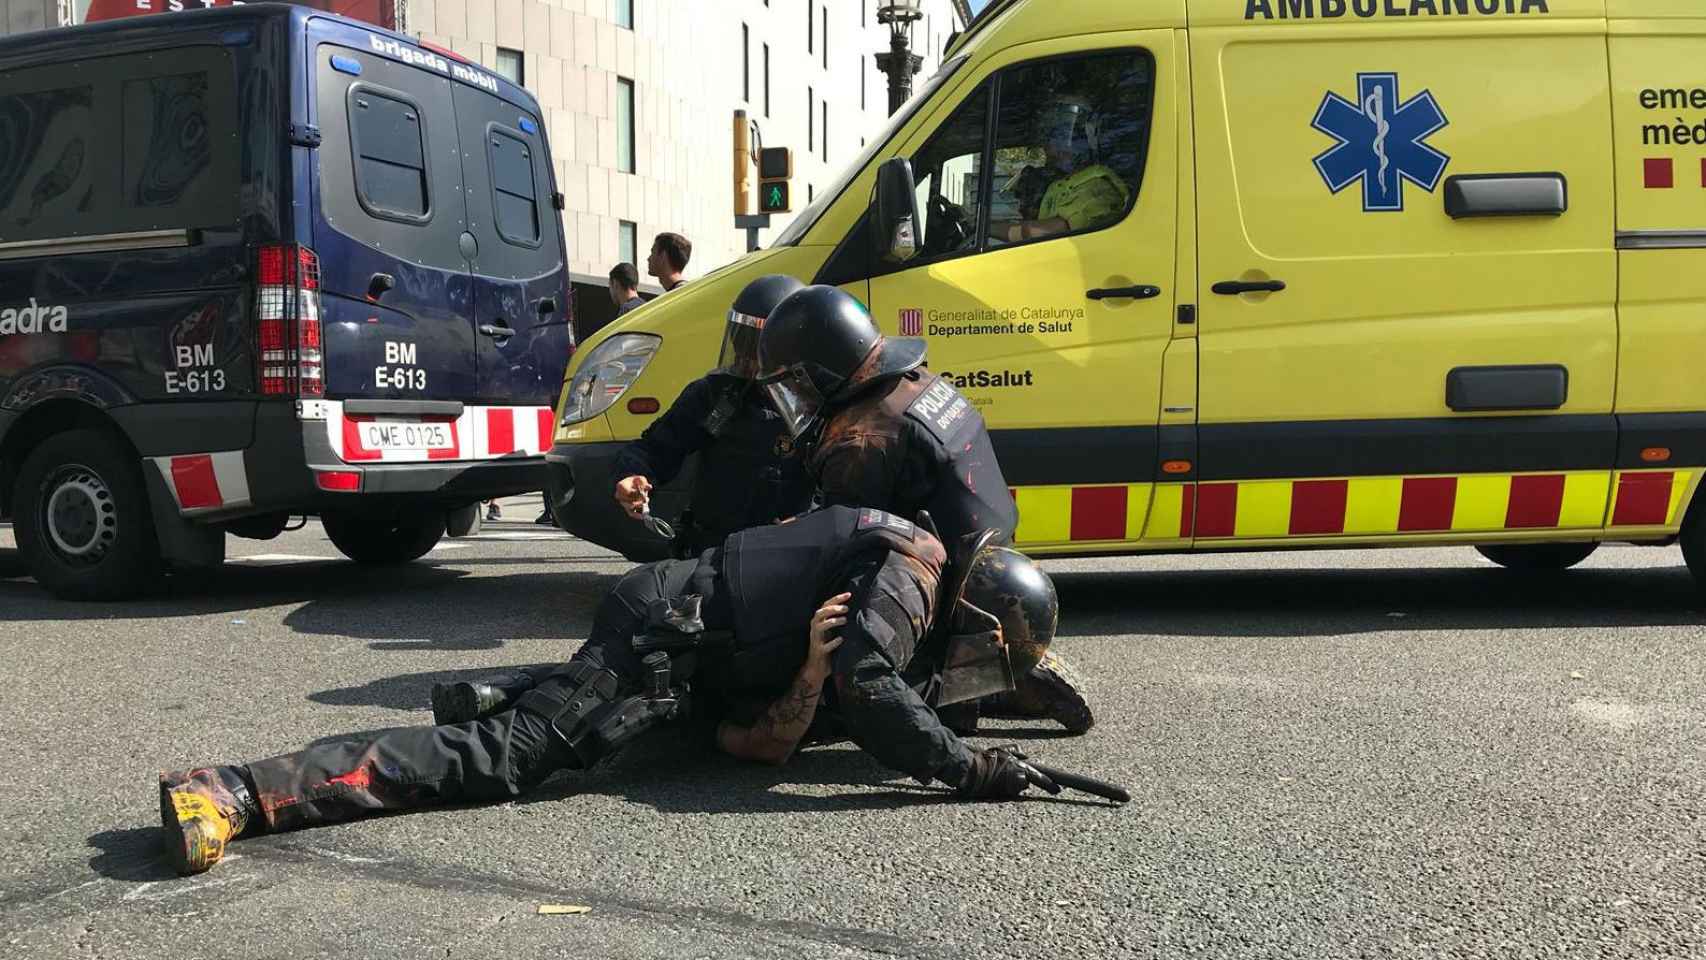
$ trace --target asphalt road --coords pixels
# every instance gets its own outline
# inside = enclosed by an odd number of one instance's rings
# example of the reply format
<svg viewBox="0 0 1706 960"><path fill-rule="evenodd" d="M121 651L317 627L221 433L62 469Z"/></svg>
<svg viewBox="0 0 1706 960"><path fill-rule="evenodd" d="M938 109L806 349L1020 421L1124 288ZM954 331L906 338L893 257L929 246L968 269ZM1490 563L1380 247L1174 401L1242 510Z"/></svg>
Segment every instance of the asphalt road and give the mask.
<svg viewBox="0 0 1706 960"><path fill-rule="evenodd" d="M198 879L176 879L159 857L155 778L159 770L282 753L318 738L424 722L430 682L565 658L585 636L594 604L625 566L614 556L530 523L505 522L403 570L371 572L342 561L315 525L267 543L233 541L233 560L213 582L175 583L166 597L123 606L59 604L26 579L0 579L0 756L0 957L351 957L1625 957L1706 957L1706 625L1676 550L1607 548L1567 575L1530 579L1495 569L1467 549L1053 562L1063 610L1059 647L1083 672L1098 706L1099 725L1082 739L1012 722L981 743L1020 738L1038 758L1128 784L1135 800L1122 808L1077 798L969 806L887 773L847 746L810 749L782 770L740 764L656 735L596 772L563 775L526 802L424 813L238 842L229 860ZM585 915L539 916L541 904L584 904ZM515 500L509 514L531 520L533 502Z"/></svg>

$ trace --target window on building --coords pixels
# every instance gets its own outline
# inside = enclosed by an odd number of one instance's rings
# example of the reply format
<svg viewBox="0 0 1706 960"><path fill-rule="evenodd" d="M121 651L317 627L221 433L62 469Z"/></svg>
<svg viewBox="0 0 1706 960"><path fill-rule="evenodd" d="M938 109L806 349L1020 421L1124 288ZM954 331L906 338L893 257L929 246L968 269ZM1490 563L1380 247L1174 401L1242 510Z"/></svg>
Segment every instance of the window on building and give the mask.
<svg viewBox="0 0 1706 960"><path fill-rule="evenodd" d="M498 47L493 71L518 86L525 86L524 55L522 51Z"/></svg>
<svg viewBox="0 0 1706 960"><path fill-rule="evenodd" d="M829 159L829 127L828 106L827 99L821 103L822 120L821 127L821 138L822 158L827 163Z"/></svg>
<svg viewBox="0 0 1706 960"><path fill-rule="evenodd" d="M808 183L808 205L815 200L815 191L812 184Z"/></svg>
<svg viewBox="0 0 1706 960"><path fill-rule="evenodd" d="M743 23L741 28L742 34L743 95L743 102L750 102L750 33L748 25Z"/></svg>
<svg viewBox="0 0 1706 960"><path fill-rule="evenodd" d="M487 146L495 210L495 222L498 233L506 242L535 247L540 241L540 214L537 198L533 148L521 138L493 128Z"/></svg>
<svg viewBox="0 0 1706 960"><path fill-rule="evenodd" d="M821 9L820 25L821 29L821 62L824 69L828 69L829 40L828 36L829 22L827 6Z"/></svg>
<svg viewBox="0 0 1706 960"><path fill-rule="evenodd" d="M815 150L815 97L813 88L808 85L807 96L807 106L806 115L808 123L808 151Z"/></svg>
<svg viewBox="0 0 1706 960"><path fill-rule="evenodd" d="M862 111L867 109L867 80L866 57L861 55L859 63L859 78L860 100L860 107Z"/></svg>
<svg viewBox="0 0 1706 960"><path fill-rule="evenodd" d="M770 115L770 48L766 42L763 47L763 112L767 119Z"/></svg>
<svg viewBox="0 0 1706 960"><path fill-rule="evenodd" d="M868 0L861 0L861 27L868 26Z"/></svg>
<svg viewBox="0 0 1706 960"><path fill-rule="evenodd" d="M813 52L813 48L815 29L814 17L815 11L815 0L807 0L806 4L807 10L807 53Z"/></svg>
<svg viewBox="0 0 1706 960"><path fill-rule="evenodd" d="M619 223L619 251L618 262L637 264L637 223L621 219Z"/></svg>
<svg viewBox="0 0 1706 960"><path fill-rule="evenodd" d="M376 216L409 220L425 220L429 210L426 163L419 109L414 103L358 88L349 96L350 125L356 159L356 188L362 203Z"/></svg>
<svg viewBox="0 0 1706 960"><path fill-rule="evenodd" d="M620 172L629 173L636 173L635 152L635 87L633 79L618 78L616 121L617 129L617 167Z"/></svg>
<svg viewBox="0 0 1706 960"><path fill-rule="evenodd" d="M634 0L616 0L615 11L615 23L619 27L631 30L634 28Z"/></svg>

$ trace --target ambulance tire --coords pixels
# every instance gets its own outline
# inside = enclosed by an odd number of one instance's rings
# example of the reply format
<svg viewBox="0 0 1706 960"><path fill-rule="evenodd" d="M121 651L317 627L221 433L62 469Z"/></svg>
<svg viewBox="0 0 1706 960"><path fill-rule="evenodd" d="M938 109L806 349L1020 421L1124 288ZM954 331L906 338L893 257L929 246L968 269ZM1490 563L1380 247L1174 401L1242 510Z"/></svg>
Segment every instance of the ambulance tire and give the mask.
<svg viewBox="0 0 1706 960"><path fill-rule="evenodd" d="M1510 544L1481 545L1476 548L1486 559L1510 570L1529 572L1561 571L1573 567L1588 558L1597 549L1598 543L1578 543Z"/></svg>
<svg viewBox="0 0 1706 960"><path fill-rule="evenodd" d="M358 563L373 565L390 565L410 562L423 556L435 546L445 533L445 515L442 511L429 510L416 512L344 513L329 513L321 516L321 522L329 538L345 556Z"/></svg>
<svg viewBox="0 0 1706 960"><path fill-rule="evenodd" d="M1706 602L1706 501L1697 497L1694 506L1690 510L1681 530L1680 543L1686 564L1692 575L1702 600Z"/></svg>
<svg viewBox="0 0 1706 960"><path fill-rule="evenodd" d="M129 599L143 595L159 584L163 566L139 458L130 455L123 438L99 429L75 429L48 438L23 461L13 493L14 531L22 557L37 581L59 599L105 601Z"/></svg>

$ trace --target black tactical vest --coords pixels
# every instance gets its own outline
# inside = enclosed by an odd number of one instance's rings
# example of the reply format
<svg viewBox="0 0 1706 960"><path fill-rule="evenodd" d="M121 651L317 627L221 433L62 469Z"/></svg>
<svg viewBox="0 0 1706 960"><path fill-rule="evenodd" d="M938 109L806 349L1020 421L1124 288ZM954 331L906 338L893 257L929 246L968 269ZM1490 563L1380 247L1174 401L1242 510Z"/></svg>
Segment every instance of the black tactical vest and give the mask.
<svg viewBox="0 0 1706 960"><path fill-rule="evenodd" d="M992 527L1000 531L996 543L1010 543L1018 520L1014 500L997 461L982 416L949 381L927 371L914 383L905 385L916 391L904 413L932 443L937 467L934 486L926 498L925 506L950 550L965 535Z"/></svg>
<svg viewBox="0 0 1706 960"><path fill-rule="evenodd" d="M803 639L812 614L841 585L834 581L853 563L868 555L898 552L917 558L939 573L943 558L942 546L929 534L905 519L879 510L838 506L816 511L791 522L743 530L726 539L722 565L722 580L728 591L737 645L748 650L770 638L789 637Z"/></svg>
<svg viewBox="0 0 1706 960"><path fill-rule="evenodd" d="M760 392L740 380L714 378L716 400L703 425L713 441L700 451L698 472L691 498L695 547L712 547L737 530L771 523L805 508L812 487L801 458L793 455L793 443L780 416L765 403Z"/></svg>

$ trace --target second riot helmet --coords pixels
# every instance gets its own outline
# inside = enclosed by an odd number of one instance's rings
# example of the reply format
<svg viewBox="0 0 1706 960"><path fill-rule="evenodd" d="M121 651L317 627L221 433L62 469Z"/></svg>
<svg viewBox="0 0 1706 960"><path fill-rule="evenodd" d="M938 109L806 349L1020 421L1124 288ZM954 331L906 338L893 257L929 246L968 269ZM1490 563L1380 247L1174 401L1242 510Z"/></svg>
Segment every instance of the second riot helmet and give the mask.
<svg viewBox="0 0 1706 960"><path fill-rule="evenodd" d="M869 384L913 370L925 361L925 343L917 339L883 337L865 307L852 296L832 286L814 285L801 288L777 305L764 325L759 346L761 378L771 400L795 437L805 435L828 405L842 402Z"/></svg>
<svg viewBox="0 0 1706 960"><path fill-rule="evenodd" d="M778 303L802 287L801 282L792 276L773 274L760 277L747 284L736 297L729 312L717 367L719 372L751 380L756 379L759 371L758 346L761 331L767 319Z"/></svg>

